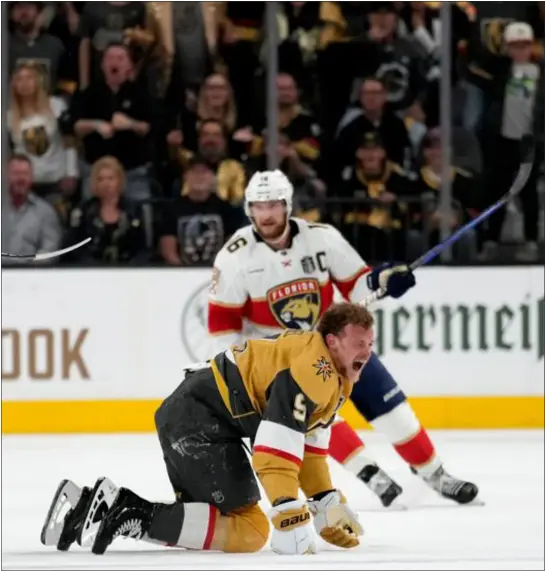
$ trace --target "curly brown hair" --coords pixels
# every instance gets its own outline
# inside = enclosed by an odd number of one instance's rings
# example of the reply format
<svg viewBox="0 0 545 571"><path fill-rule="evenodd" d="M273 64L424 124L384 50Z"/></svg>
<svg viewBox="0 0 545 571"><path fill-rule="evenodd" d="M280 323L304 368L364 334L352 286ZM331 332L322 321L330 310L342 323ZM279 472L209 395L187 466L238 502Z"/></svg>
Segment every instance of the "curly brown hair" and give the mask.
<svg viewBox="0 0 545 571"><path fill-rule="evenodd" d="M355 325L363 327L365 329L369 329L373 327L375 319L368 309L360 305L346 302L332 304L322 316L316 328L317 331L321 334L324 339L328 334L339 335L347 325Z"/></svg>

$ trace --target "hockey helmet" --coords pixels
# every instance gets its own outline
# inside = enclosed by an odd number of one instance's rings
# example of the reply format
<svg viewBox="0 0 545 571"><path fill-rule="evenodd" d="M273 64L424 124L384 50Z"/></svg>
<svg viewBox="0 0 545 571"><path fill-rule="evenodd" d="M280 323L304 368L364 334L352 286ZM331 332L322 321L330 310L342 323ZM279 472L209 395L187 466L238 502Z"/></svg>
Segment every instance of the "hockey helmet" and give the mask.
<svg viewBox="0 0 545 571"><path fill-rule="evenodd" d="M255 202L284 201L286 204L287 214L288 218L292 213L293 187L291 183L284 173L277 169L273 171L259 171L254 174L247 185L245 192L245 204L244 206L246 215L251 218L250 204Z"/></svg>

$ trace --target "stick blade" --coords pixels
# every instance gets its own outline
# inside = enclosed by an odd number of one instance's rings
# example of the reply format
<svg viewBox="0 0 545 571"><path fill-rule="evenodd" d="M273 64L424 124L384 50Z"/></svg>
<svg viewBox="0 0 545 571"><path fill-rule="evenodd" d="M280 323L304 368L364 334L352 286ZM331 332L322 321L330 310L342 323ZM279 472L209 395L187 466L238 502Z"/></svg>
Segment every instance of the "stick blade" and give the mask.
<svg viewBox="0 0 545 571"><path fill-rule="evenodd" d="M509 199L519 194L526 184L529 178L534 165L535 151L535 145L533 137L527 136L521 140L520 146L521 164L515 178L507 195Z"/></svg>
<svg viewBox="0 0 545 571"><path fill-rule="evenodd" d="M520 167L516 177L508 193L508 197L511 198L517 196L527 183L533 168L533 157L532 155L530 162L526 162L522 163Z"/></svg>
<svg viewBox="0 0 545 571"><path fill-rule="evenodd" d="M35 261L41 261L61 256L65 254L80 248L84 246L90 242L91 238L90 237L76 244L63 249L48 253L37 254L34 258Z"/></svg>
<svg viewBox="0 0 545 571"><path fill-rule="evenodd" d="M93 239L89 237L76 244L63 249L58 250L51 252L28 255L21 255L1 252L1 256L6 258L13 259L25 260L34 261L41 261L50 259L58 257L82 247L89 243Z"/></svg>

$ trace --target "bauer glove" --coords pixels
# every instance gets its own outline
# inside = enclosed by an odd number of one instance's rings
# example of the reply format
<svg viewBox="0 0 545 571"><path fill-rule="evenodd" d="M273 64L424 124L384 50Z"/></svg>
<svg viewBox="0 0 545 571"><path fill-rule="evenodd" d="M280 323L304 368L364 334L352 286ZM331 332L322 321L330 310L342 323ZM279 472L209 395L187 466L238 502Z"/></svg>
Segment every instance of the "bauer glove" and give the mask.
<svg viewBox="0 0 545 571"><path fill-rule="evenodd" d="M314 517L314 525L319 535L326 541L331 544L344 548L350 548L359 545L358 537L363 535L363 530L358 520L356 513L351 510L346 503L346 499L341 492L337 490L328 492L319 499L309 500L309 508Z"/></svg>
<svg viewBox="0 0 545 571"><path fill-rule="evenodd" d="M375 291L379 289L383 289L387 295L393 298L399 298L405 294L408 290L414 286L416 282L414 274L407 265L395 265L392 263L385 263L372 270L367 276L367 286L371 291Z"/></svg>
<svg viewBox="0 0 545 571"><path fill-rule="evenodd" d="M295 555L312 554L316 553L315 534L312 524L312 518L306 503L300 500L292 500L278 505L272 508L269 514L273 527L271 539L271 549L278 554L287 555Z"/></svg>

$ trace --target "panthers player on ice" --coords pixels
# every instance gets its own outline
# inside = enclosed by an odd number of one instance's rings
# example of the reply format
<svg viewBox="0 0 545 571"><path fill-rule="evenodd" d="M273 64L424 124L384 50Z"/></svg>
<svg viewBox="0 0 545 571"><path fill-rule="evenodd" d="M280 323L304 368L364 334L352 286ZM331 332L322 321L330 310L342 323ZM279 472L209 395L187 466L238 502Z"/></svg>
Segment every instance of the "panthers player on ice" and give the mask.
<svg viewBox="0 0 545 571"><path fill-rule="evenodd" d="M382 265L374 269L369 267L336 229L329 225L308 223L303 220L291 217L293 187L283 173L277 170L256 173L249 182L245 196L245 212L253 223L239 230L218 254L214 264L208 311L208 330L214 340L214 350L219 351L244 339L274 335L286 329L312 330L333 301L335 286L346 300L361 301L369 291L385 287L389 296L399 298L416 283L407 266ZM384 433L402 458L433 489L444 497L462 504L473 500L479 491L474 484L454 478L446 472L425 429L421 425L401 389L377 356L373 354L363 370L359 382L355 385L351 398L357 409L374 428ZM364 444L348 423L340 419L332 427L329 455L353 473L377 495L384 506L389 506L403 489L363 453Z"/></svg>

